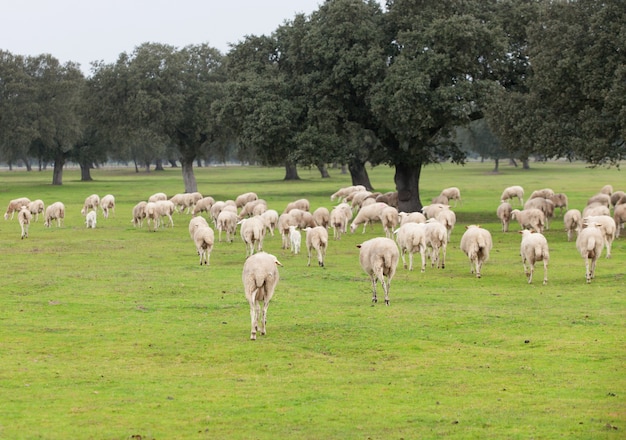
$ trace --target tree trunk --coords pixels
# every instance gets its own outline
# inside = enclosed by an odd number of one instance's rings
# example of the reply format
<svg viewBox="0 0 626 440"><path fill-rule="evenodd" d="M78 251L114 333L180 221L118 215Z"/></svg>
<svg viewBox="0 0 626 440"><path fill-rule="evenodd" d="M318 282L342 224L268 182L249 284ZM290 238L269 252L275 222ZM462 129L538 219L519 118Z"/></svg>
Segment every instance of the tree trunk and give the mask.
<svg viewBox="0 0 626 440"><path fill-rule="evenodd" d="M162 159L156 159L155 162L155 171L164 171L163 164L163 163Z"/></svg>
<svg viewBox="0 0 626 440"><path fill-rule="evenodd" d="M419 211L421 212L422 206L419 194L419 182L421 171L421 164L413 166L401 164L396 164L395 168L396 168L394 179L398 193L398 211L407 213Z"/></svg>
<svg viewBox="0 0 626 440"><path fill-rule="evenodd" d="M182 158L180 159L185 190L186 194L187 193L197 192L197 184L193 170L193 166L194 158Z"/></svg>
<svg viewBox="0 0 626 440"><path fill-rule="evenodd" d="M348 168L346 164L342 164L341 167L341 174L343 175L348 174Z"/></svg>
<svg viewBox="0 0 626 440"><path fill-rule="evenodd" d="M321 177L324 178L330 178L327 168L325 164L318 164L317 167L321 174Z"/></svg>
<svg viewBox="0 0 626 440"><path fill-rule="evenodd" d="M88 161L86 162L82 162L78 165L80 165L81 175L81 181L91 181L93 180L90 174L90 168L91 163Z"/></svg>
<svg viewBox="0 0 626 440"><path fill-rule="evenodd" d="M495 163L493 172L498 172L499 170L499 159L496 158L494 161Z"/></svg>
<svg viewBox="0 0 626 440"><path fill-rule="evenodd" d="M349 170L352 180L352 185L363 185L368 191L372 191L373 189L364 163L356 160L352 160L348 166Z"/></svg>
<svg viewBox="0 0 626 440"><path fill-rule="evenodd" d="M54 162L52 185L62 185L63 167L65 162L65 158L63 153L57 153Z"/></svg>
<svg viewBox="0 0 626 440"><path fill-rule="evenodd" d="M176 168L177 166L176 160L172 159L168 159L168 161L170 164L172 168Z"/></svg>
<svg viewBox="0 0 626 440"><path fill-rule="evenodd" d="M529 160L528 159L525 159L522 161L523 167L524 170L530 169L529 162Z"/></svg>
<svg viewBox="0 0 626 440"><path fill-rule="evenodd" d="M300 180L298 174L296 165L293 163L289 161L285 162L285 176L284 180Z"/></svg>

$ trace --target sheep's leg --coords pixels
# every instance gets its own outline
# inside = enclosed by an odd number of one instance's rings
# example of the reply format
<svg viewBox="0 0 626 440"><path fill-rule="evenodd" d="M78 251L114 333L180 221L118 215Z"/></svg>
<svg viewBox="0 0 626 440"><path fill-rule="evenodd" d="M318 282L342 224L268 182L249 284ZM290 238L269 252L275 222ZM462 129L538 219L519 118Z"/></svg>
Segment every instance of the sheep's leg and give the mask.
<svg viewBox="0 0 626 440"><path fill-rule="evenodd" d="M372 293L373 291L372 301L373 303L377 303L377 299L376 284L377 280L375 274L372 273L370 276L370 280L372 285Z"/></svg>
<svg viewBox="0 0 626 440"><path fill-rule="evenodd" d="M475 263L476 265L476 276L477 278L481 278L481 268L482 264L480 260L478 259L477 258Z"/></svg>
<svg viewBox="0 0 626 440"><path fill-rule="evenodd" d="M308 257L307 267L308 266L310 266L311 259L312 249L311 247L307 247Z"/></svg>
<svg viewBox="0 0 626 440"><path fill-rule="evenodd" d="M606 241L605 239L606 246L606 250L607 250L606 254L606 258L611 258L611 249L612 241L607 239Z"/></svg>
<svg viewBox="0 0 626 440"><path fill-rule="evenodd" d="M266 333L266 325L267 313L269 305L269 300L266 299L264 302L262 313L261 331L261 335L265 335Z"/></svg>
<svg viewBox="0 0 626 440"><path fill-rule="evenodd" d="M320 267L324 267L324 252L323 247L319 246L317 250L318 254L318 264Z"/></svg>
<svg viewBox="0 0 626 440"><path fill-rule="evenodd" d="M544 277L543 284L546 285L548 281L548 261L544 258L543 262L544 264Z"/></svg>
<svg viewBox="0 0 626 440"><path fill-rule="evenodd" d="M442 249L441 268L444 269L445 267L445 262L447 247L445 244L442 248Z"/></svg>
<svg viewBox="0 0 626 440"><path fill-rule="evenodd" d="M409 251L409 265L408 270L411 271L413 270L413 252L411 251ZM404 251L402 256L403 258L403 264L404 262ZM405 263L404 266L405 269L407 267Z"/></svg>
<svg viewBox="0 0 626 440"><path fill-rule="evenodd" d="M407 265L405 260L405 256L406 250L404 249L402 249L400 254L403 264L403 268L406 269L407 269Z"/></svg>
<svg viewBox="0 0 626 440"><path fill-rule="evenodd" d="M530 284L532 283L532 279L534 272L534 268L535 264L531 262L530 261L529 267L530 265L529 270L530 268L528 275L528 283Z"/></svg>
<svg viewBox="0 0 626 440"><path fill-rule="evenodd" d="M389 292L391 279L388 276L387 281L386 283L385 280L384 274L381 274L380 278L382 286L383 286L385 298L385 305L389 305L390 304L389 297Z"/></svg>
<svg viewBox="0 0 626 440"><path fill-rule="evenodd" d="M586 282L589 283L591 282L591 277L592 279L590 268L590 263L588 258L585 259L586 275Z"/></svg>
<svg viewBox="0 0 626 440"><path fill-rule="evenodd" d="M422 247L419 250L421 257L421 271L422 273L425 272L426 263L425 252L426 254L426 249Z"/></svg>

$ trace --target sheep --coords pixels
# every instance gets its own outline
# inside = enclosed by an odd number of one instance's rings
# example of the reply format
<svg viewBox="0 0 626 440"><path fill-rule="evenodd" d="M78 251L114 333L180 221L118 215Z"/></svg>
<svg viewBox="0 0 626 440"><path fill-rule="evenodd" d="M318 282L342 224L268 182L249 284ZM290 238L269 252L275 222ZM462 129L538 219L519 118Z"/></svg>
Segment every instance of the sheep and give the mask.
<svg viewBox="0 0 626 440"><path fill-rule="evenodd" d="M530 199L536 198L539 197L548 199L549 198L555 194L553 190L549 188L546 188L534 191L533 192L529 198Z"/></svg>
<svg viewBox="0 0 626 440"><path fill-rule="evenodd" d="M190 213L191 209L195 204L195 199L193 195L189 193L178 193L171 197L169 201L174 204L175 212L185 213Z"/></svg>
<svg viewBox="0 0 626 440"><path fill-rule="evenodd" d="M272 209L268 209L260 215L264 222L267 230L269 230L271 236L274 236L274 231L277 226L278 222L279 216L277 211Z"/></svg>
<svg viewBox="0 0 626 440"><path fill-rule="evenodd" d="M583 217L583 230L587 224L594 223L597 225L599 225L604 234L604 241L607 251L606 258L611 258L611 251L612 243L615 237L617 229L616 223L612 217L608 215L602 215L598 216L591 216Z"/></svg>
<svg viewBox="0 0 626 440"><path fill-rule="evenodd" d="M94 229L96 228L97 220L97 215L96 211L89 211L86 216L85 225L86 223L86 228L90 228Z"/></svg>
<svg viewBox="0 0 626 440"><path fill-rule="evenodd" d="M457 206L457 202L462 203L460 189L456 187L450 187L442 190L440 195L447 198L449 200L454 200L455 202L455 207Z"/></svg>
<svg viewBox="0 0 626 440"><path fill-rule="evenodd" d="M576 242L576 246L580 254L585 259L586 275L586 282L590 283L595 276L595 270L597 261L602 251L604 244L604 232L600 229L601 225L594 223L589 223L585 228L580 231Z"/></svg>
<svg viewBox="0 0 626 440"><path fill-rule="evenodd" d="M612 193L611 198L611 203L613 207L615 207L621 204L626 204L626 193L623 191L616 191Z"/></svg>
<svg viewBox="0 0 626 440"><path fill-rule="evenodd" d="M454 228L456 221L456 214L452 210L448 209L440 212L435 218L438 221L444 225L447 231L447 240L450 241L451 233Z"/></svg>
<svg viewBox="0 0 626 440"><path fill-rule="evenodd" d="M253 210L252 213L253 216L259 216L261 215L268 210L267 204L265 203L260 203L256 205L255 205Z"/></svg>
<svg viewBox="0 0 626 440"><path fill-rule="evenodd" d="M605 205L601 203L592 203L586 206L583 210L582 214L583 218L591 216L610 215L610 208Z"/></svg>
<svg viewBox="0 0 626 440"><path fill-rule="evenodd" d="M394 192L389 192L376 196L375 201L378 202L383 202L388 204L388 205L397 209L399 205L398 202L398 192L396 191L392 191Z"/></svg>
<svg viewBox="0 0 626 440"><path fill-rule="evenodd" d="M344 199L350 195L351 194L360 191L365 191L366 189L364 186L360 185L355 185L357 186L352 186L341 188L329 197L332 202L336 199Z"/></svg>
<svg viewBox="0 0 626 440"><path fill-rule="evenodd" d="M235 202L237 208L243 208L246 204L250 202L258 199L258 197L256 193L252 192L246 192L236 197Z"/></svg>
<svg viewBox="0 0 626 440"><path fill-rule="evenodd" d="M574 233L579 234L582 227L582 216L581 212L577 209L570 209L565 213L564 218L564 225L567 235L568 241L571 241L572 237Z"/></svg>
<svg viewBox="0 0 626 440"><path fill-rule="evenodd" d="M92 194L85 199L83 207L81 210L81 215L86 216L88 211L92 209L94 210L97 209L100 203L100 199L98 195L96 194Z"/></svg>
<svg viewBox="0 0 626 440"><path fill-rule="evenodd" d="M292 220L289 224L295 224L301 229L308 227L315 227L316 223L311 213L307 211L302 210L298 208L295 208L290 210L287 214L291 216Z"/></svg>
<svg viewBox="0 0 626 440"><path fill-rule="evenodd" d="M535 197L528 200L524 205L524 210L535 208L541 210L544 214L545 228L549 230L549 221L554 215L554 203L549 199L541 197Z"/></svg>
<svg viewBox="0 0 626 440"><path fill-rule="evenodd" d="M517 197L522 207L524 203L524 191L523 187L519 186L511 186L504 189L500 199L502 202L510 200Z"/></svg>
<svg viewBox="0 0 626 440"><path fill-rule="evenodd" d="M540 210L536 208L532 208L528 209L520 210L518 209L513 209L511 212L511 218L517 220L520 226L520 229L530 228L536 231L536 232L543 233L544 226L545 222L545 217L544 213Z"/></svg>
<svg viewBox="0 0 626 440"><path fill-rule="evenodd" d="M422 212L425 216L427 219L434 218L442 211L445 209L449 209L449 206L444 204L437 203L429 205L426 205L422 207Z"/></svg>
<svg viewBox="0 0 626 440"><path fill-rule="evenodd" d="M518 233L522 234L522 238L520 248L520 252L525 273L528 279L528 283L531 284L535 266L537 261L543 261L544 269L544 274L543 285L547 284L548 280L548 273L549 251L547 240L544 235L527 230L523 230Z"/></svg>
<svg viewBox="0 0 626 440"><path fill-rule="evenodd" d="M399 222L399 214L396 208L389 206L382 210L380 218L387 238L392 238L394 229L396 228Z"/></svg>
<svg viewBox="0 0 626 440"><path fill-rule="evenodd" d="M282 239L282 249L290 249L289 234L289 226L293 225L296 226L298 225L296 223L290 214L291 213L284 213L279 216L278 224L277 222L277 228L280 232Z"/></svg>
<svg viewBox="0 0 626 440"><path fill-rule="evenodd" d="M152 195L148 198L148 202L156 202L162 200L166 200L168 199L166 194L161 192L159 192Z"/></svg>
<svg viewBox="0 0 626 440"><path fill-rule="evenodd" d="M314 248L317 251L318 259L318 264L320 267L324 267L324 260L328 243L328 233L325 227L317 226L312 228L308 226L305 230L306 232L306 243L308 254L308 259L307 266L310 266L311 260L311 255Z"/></svg>
<svg viewBox="0 0 626 440"><path fill-rule="evenodd" d="M174 224L172 216L176 210L175 204L169 200L162 200L155 203L158 213L160 217L168 217L169 221L170 227L174 228ZM163 225L160 221L160 219L158 224Z"/></svg>
<svg viewBox="0 0 626 440"><path fill-rule="evenodd" d="M378 237L366 241L356 247L360 249L359 256L360 265L370 278L372 289L372 302L377 303L376 284L379 280L384 290L385 302L386 306L390 304L389 297L389 293L391 281L396 271L399 259L399 251L395 242L391 239L384 237Z"/></svg>
<svg viewBox="0 0 626 440"><path fill-rule="evenodd" d="M312 215L316 225L321 227L328 228L330 221L330 213L328 209L324 207L319 207L314 211Z"/></svg>
<svg viewBox="0 0 626 440"><path fill-rule="evenodd" d="M284 213L288 213L293 209L299 209L305 211L309 211L310 209L310 204L308 200L306 199L299 199L297 200L292 202L288 204L283 212Z"/></svg>
<svg viewBox="0 0 626 440"><path fill-rule="evenodd" d="M192 218L189 223L189 233L192 240L194 239L195 232L201 227L209 227L208 223L205 218L200 216L198 217L192 217Z"/></svg>
<svg viewBox="0 0 626 440"><path fill-rule="evenodd" d="M363 207L364 201L371 198L375 202L377 197L372 192L365 190L367 191L361 191L357 193L352 197L351 204L351 208L356 211L357 211Z"/></svg>
<svg viewBox="0 0 626 440"><path fill-rule="evenodd" d="M352 234L360 224L363 224L363 233L365 233L366 227L368 223L372 223L375 221L379 221L383 210L390 206L386 204L381 202L377 202L372 205L367 206L361 209L356 216L350 226L350 230Z"/></svg>
<svg viewBox="0 0 626 440"><path fill-rule="evenodd" d="M334 240L340 240L343 232L345 231L348 220L344 210L336 206L330 213L329 218L329 225L333 228L334 232Z"/></svg>
<svg viewBox="0 0 626 440"><path fill-rule="evenodd" d="M426 218L421 212L414 212L408 213L404 212L400 212L399 214L400 220L400 225L402 225L409 222L416 223L425 223L427 219Z"/></svg>
<svg viewBox="0 0 626 440"><path fill-rule="evenodd" d="M146 220L147 221L149 230L156 231L159 225L160 216L156 204L158 202L147 202L144 208L144 212ZM150 226L152 223L152 229Z"/></svg>
<svg viewBox="0 0 626 440"><path fill-rule="evenodd" d="M611 196L613 192L613 188L612 185L608 184L601 188L600 193L609 195L610 196Z"/></svg>
<svg viewBox="0 0 626 440"><path fill-rule="evenodd" d="M200 260L200 265L209 265L210 256L214 243L214 233L212 229L207 225L200 225L195 231L193 238Z"/></svg>
<svg viewBox="0 0 626 440"><path fill-rule="evenodd" d="M218 216L216 222L216 227L219 232L219 241L221 242L222 231L226 232L226 242L232 242L235 234L238 222L238 218L237 214L229 210L223 210Z"/></svg>
<svg viewBox="0 0 626 440"><path fill-rule="evenodd" d="M266 321L269 304L279 280L279 274L277 266L283 266L274 255L262 252L247 257L243 267L242 278L246 298L250 306L251 324L251 340L256 340L257 333L260 323L260 331L261 335L266 335ZM260 304L261 300L263 303L262 315Z"/></svg>
<svg viewBox="0 0 626 440"><path fill-rule="evenodd" d="M509 225L511 218L512 206L506 201L502 201L498 207L496 212L497 216L500 220L502 225L502 232L508 232Z"/></svg>
<svg viewBox="0 0 626 440"><path fill-rule="evenodd" d="M289 240L291 249L294 255L296 255L300 252L301 244L301 235L300 231L298 231L296 226L290 224L289 229Z"/></svg>
<svg viewBox="0 0 626 440"><path fill-rule="evenodd" d="M65 207L63 203L58 201L50 205L46 208L45 214L44 227L50 227L53 220L57 220L57 227L60 227L64 219L65 213Z"/></svg>
<svg viewBox="0 0 626 440"><path fill-rule="evenodd" d="M587 206L589 206L595 204L603 205L607 207L608 208L610 208L611 204L611 198L608 194L599 193L589 198L587 202Z"/></svg>
<svg viewBox="0 0 626 440"><path fill-rule="evenodd" d="M30 199L24 197L16 199L10 200L6 211L4 215L5 220L9 220L9 213L11 216L11 220L13 219L15 212L19 212L23 206L28 206Z"/></svg>
<svg viewBox="0 0 626 440"><path fill-rule="evenodd" d="M489 258L489 254L493 246L491 234L485 229L480 227L480 225L468 225L461 239L460 246L461 250L468 256L470 263L470 269L471 273L475 273L477 278L481 278L481 270L482 266Z"/></svg>
<svg viewBox="0 0 626 440"><path fill-rule="evenodd" d="M246 256L254 255L255 244L259 253L262 251L263 241L265 233L265 226L262 219L258 217L252 217L238 221L241 226L240 234L246 246Z"/></svg>
<svg viewBox="0 0 626 440"><path fill-rule="evenodd" d="M259 206L263 205L265 210L267 210L267 202L263 199L256 199L248 202L243 206L239 214L240 219L254 215L256 210Z"/></svg>
<svg viewBox="0 0 626 440"><path fill-rule="evenodd" d="M44 212L44 203L42 200L38 199L33 201L32 201L28 204L28 208L31 213L32 216L35 216L35 221L38 221L39 214L45 213Z"/></svg>
<svg viewBox="0 0 626 440"><path fill-rule="evenodd" d="M448 232L445 226L436 219L430 219L425 223L426 227L425 231L426 237L426 246L430 249L431 267L445 268L445 261L447 250L448 238Z"/></svg>
<svg viewBox="0 0 626 440"><path fill-rule="evenodd" d="M446 197L442 195L440 195L435 197L431 200L432 205L433 204L436 204L449 205L449 199Z"/></svg>
<svg viewBox="0 0 626 440"><path fill-rule="evenodd" d="M419 252L421 256L421 272L425 272L426 260L426 229L425 224L409 222L400 226L394 233L396 236L396 241L399 247L404 269L408 267L405 260L405 254L409 252L409 265L408 270L413 271L413 255L415 252Z"/></svg>
<svg viewBox="0 0 626 440"><path fill-rule="evenodd" d="M619 238L621 229L623 229L626 222L626 204L620 204L615 207L614 212L614 216L613 218L616 225L616 229L615 238Z"/></svg>
<svg viewBox="0 0 626 440"><path fill-rule="evenodd" d="M109 212L112 212L114 215L115 209L115 198L112 194L108 194L103 197L102 198L100 202L100 206L102 210L104 218L108 220Z"/></svg>
<svg viewBox="0 0 626 440"><path fill-rule="evenodd" d="M194 216L200 215L201 212L205 212L210 213L211 208L215 202L214 198L209 196L205 197L204 197L198 201L195 205L193 209L192 214Z"/></svg>
<svg viewBox="0 0 626 440"><path fill-rule="evenodd" d="M21 229L21 239L28 238L28 233L29 227L32 219L32 215L27 205L23 205L18 213L18 219Z"/></svg>
<svg viewBox="0 0 626 440"><path fill-rule="evenodd" d="M560 210L560 214L562 215L564 210L567 211L568 207L568 198L566 194L562 193L556 193L548 199L553 202L554 208L559 208Z"/></svg>

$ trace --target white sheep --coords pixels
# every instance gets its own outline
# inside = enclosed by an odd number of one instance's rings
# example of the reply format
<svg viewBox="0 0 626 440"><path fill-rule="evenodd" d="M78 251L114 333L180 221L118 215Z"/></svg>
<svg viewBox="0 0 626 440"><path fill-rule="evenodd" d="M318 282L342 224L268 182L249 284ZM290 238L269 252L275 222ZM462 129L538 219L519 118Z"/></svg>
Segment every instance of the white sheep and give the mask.
<svg viewBox="0 0 626 440"><path fill-rule="evenodd" d="M528 283L531 284L536 262L543 261L544 269L544 274L543 285L547 284L548 280L549 249L547 241L544 235L526 230L521 230L522 238L520 248L520 252L525 273L528 279Z"/></svg>
<svg viewBox="0 0 626 440"><path fill-rule="evenodd" d="M597 261L601 254L604 243L604 232L600 229L601 225L593 223L589 223L585 228L580 231L576 242L576 246L581 256L585 259L586 275L586 282L590 283L595 276L595 270Z"/></svg>
<svg viewBox="0 0 626 440"><path fill-rule="evenodd" d="M552 196L548 198L553 202L554 206L554 208L559 208L560 210L560 214L563 214L564 209L566 212L568 208L568 198L566 194L562 193L556 193Z"/></svg>
<svg viewBox="0 0 626 440"><path fill-rule="evenodd" d="M470 267L471 273L475 273L477 278L481 278L481 269L483 264L489 259L489 255L493 245L491 234L486 229L482 228L478 225L471 225L466 226L466 230L461 239L460 246L461 250L468 256L470 263Z"/></svg>
<svg viewBox="0 0 626 440"><path fill-rule="evenodd" d="M572 241L571 240L574 234L578 235L583 225L582 220L583 218L581 212L577 209L569 209L565 214L563 219L564 225L567 235L568 241Z"/></svg>
<svg viewBox="0 0 626 440"><path fill-rule="evenodd" d="M450 187L442 190L440 195L447 198L449 200L454 200L455 202L455 207L457 206L457 202L462 203L460 189L457 187Z"/></svg>
<svg viewBox="0 0 626 440"><path fill-rule="evenodd" d="M390 206L395 208L398 209L398 192L396 191L391 191L393 192L389 192L376 196L375 201L378 202L382 202L386 203Z"/></svg>
<svg viewBox="0 0 626 440"><path fill-rule="evenodd" d="M535 209L541 210L544 214L544 225L546 229L549 229L549 223L550 219L554 217L554 203L549 199L541 197L535 197L528 200L524 205L524 210Z"/></svg>
<svg viewBox="0 0 626 440"><path fill-rule="evenodd" d="M27 238L30 224L32 219L32 215L27 205L23 205L18 213L18 219L21 229L21 239Z"/></svg>
<svg viewBox="0 0 626 440"><path fill-rule="evenodd" d="M329 218L329 225L333 228L334 232L334 240L340 240L342 234L345 230L347 226L348 220L344 210L336 206L330 213Z"/></svg>
<svg viewBox="0 0 626 440"><path fill-rule="evenodd" d="M192 217L192 218L189 222L189 233L192 240L194 239L195 232L201 227L209 227L208 223L204 217L199 216L197 217Z"/></svg>
<svg viewBox="0 0 626 440"><path fill-rule="evenodd" d="M399 247L404 269L408 268L407 267L405 255L408 251L409 255L409 265L408 270L413 271L413 254L419 252L421 256L421 272L425 272L426 262L426 226L422 223L417 223L409 222L403 225L402 225L394 232L396 236L396 241Z"/></svg>
<svg viewBox="0 0 626 440"><path fill-rule="evenodd" d="M444 225L447 231L447 240L450 240L452 230L453 230L456 223L456 214L451 209L447 209L440 212L435 218L438 221Z"/></svg>
<svg viewBox="0 0 626 440"><path fill-rule="evenodd" d="M597 204L605 206L610 209L611 203L611 199L610 195L601 193L599 193L589 198L587 202L587 206L595 204Z"/></svg>
<svg viewBox="0 0 626 440"><path fill-rule="evenodd" d="M536 198L539 197L548 199L549 198L555 194L553 190L549 188L544 188L542 189L533 191L533 192L529 198L530 199Z"/></svg>
<svg viewBox="0 0 626 440"><path fill-rule="evenodd" d="M41 199L37 199L37 200L32 201L28 204L28 208L31 213L31 215L35 217L35 221L38 221L39 214L43 214L44 212L44 203Z"/></svg>
<svg viewBox="0 0 626 440"><path fill-rule="evenodd" d="M623 229L626 222L626 204L617 204L614 209L614 216L613 218L616 225L616 233L614 237L619 238L621 229Z"/></svg>
<svg viewBox="0 0 626 440"><path fill-rule="evenodd" d="M90 228L94 229L96 228L97 220L97 215L96 211L89 211L86 216L85 225L86 223L86 228Z"/></svg>
<svg viewBox="0 0 626 440"><path fill-rule="evenodd" d="M221 237L223 230L226 234L226 238L227 242L232 242L237 229L238 217L236 213L229 210L222 210L218 215L216 223L216 227L219 232L219 241L222 242Z"/></svg>
<svg viewBox="0 0 626 440"><path fill-rule="evenodd" d="M299 209L305 211L310 211L310 202L306 199L299 199L297 200L292 202L288 204L283 212L283 213L287 213L291 211L293 209Z"/></svg>
<svg viewBox="0 0 626 440"><path fill-rule="evenodd" d="M297 227L298 226L292 217L290 213L284 213L279 216L278 224L277 222L277 228L281 234L282 240L282 249L290 249L289 234L289 227L293 225Z"/></svg>
<svg viewBox="0 0 626 440"><path fill-rule="evenodd" d="M600 225L600 229L603 231L604 237L604 241L606 248L606 258L611 258L611 247L616 235L617 227L615 220L611 216L607 215L602 215L598 216L591 216L583 217L583 230L587 224L594 223L597 225Z"/></svg>
<svg viewBox="0 0 626 440"><path fill-rule="evenodd" d="M189 193L177 193L168 200L173 204L175 208L175 212L179 212L182 213L186 211L189 214L195 203L195 199L193 195Z"/></svg>
<svg viewBox="0 0 626 440"><path fill-rule="evenodd" d="M612 195L613 191L613 186L609 184L607 184L601 188L600 193L609 195L610 196Z"/></svg>
<svg viewBox="0 0 626 440"><path fill-rule="evenodd" d="M310 212L297 208L293 208L286 214L289 214L292 220L291 220L290 224L296 224L300 229L304 229L307 227L315 227L316 223L313 216Z"/></svg>
<svg viewBox="0 0 626 440"><path fill-rule="evenodd" d="M354 233L357 227L361 224L363 224L363 233L365 233L366 228L367 224L379 221L381 217L382 213L385 208L390 206L386 204L381 202L377 202L373 204L365 207L360 210L350 225L350 229L351 233Z"/></svg>
<svg viewBox="0 0 626 440"><path fill-rule="evenodd" d="M365 206L364 203L366 200L371 199L375 202L377 197L373 192L367 191L361 191L353 195L351 202L351 206L352 210L356 212L360 209ZM372 202L367 202L370 203Z"/></svg>
<svg viewBox="0 0 626 440"><path fill-rule="evenodd" d="M498 207L496 212L497 216L500 220L502 225L502 232L508 232L509 225L511 218L512 206L506 201L502 201Z"/></svg>
<svg viewBox="0 0 626 440"><path fill-rule="evenodd" d="M367 273L370 278L372 289L372 302L377 303L376 285L379 280L384 290L385 300L385 304L389 306L389 293L391 281L396 271L399 259L399 251L395 242L391 239L384 237L378 237L366 241L357 246L360 250L359 259L362 269Z"/></svg>
<svg viewBox="0 0 626 440"><path fill-rule="evenodd" d="M108 220L109 214L110 212L115 213L115 198L112 194L108 194L103 197L102 198L100 202L100 206L102 210L104 218Z"/></svg>
<svg viewBox="0 0 626 440"><path fill-rule="evenodd" d="M274 236L274 231L278 225L279 215L277 211L273 209L268 209L260 215L264 222L267 230L269 230L271 236Z"/></svg>
<svg viewBox="0 0 626 440"><path fill-rule="evenodd" d="M439 195L431 199L431 204L438 204L449 205L449 201L447 197L442 195Z"/></svg>
<svg viewBox="0 0 626 440"><path fill-rule="evenodd" d="M50 205L46 208L45 214L44 227L50 227L53 220L57 220L57 227L61 226L64 219L65 213L65 207L63 203L58 201Z"/></svg>
<svg viewBox="0 0 626 440"><path fill-rule="evenodd" d="M240 234L246 246L246 256L254 255L255 244L259 253L262 251L264 235L265 235L265 226L262 219L259 217L252 217L238 221L237 223L241 225Z"/></svg>
<svg viewBox="0 0 626 440"><path fill-rule="evenodd" d="M11 216L11 220L13 219L15 212L19 212L23 206L28 206L31 200L25 197L16 199L10 200L6 211L4 215L5 220L9 220L9 213Z"/></svg>
<svg viewBox="0 0 626 440"><path fill-rule="evenodd" d="M214 233L212 229L207 225L203 225L198 227L195 231L193 238L200 260L200 265L209 265L210 256L214 243Z"/></svg>
<svg viewBox="0 0 626 440"><path fill-rule="evenodd" d="M214 198L209 196L205 197L204 197L197 202L194 207L192 213L195 216L200 215L200 213L205 212L210 213L211 208L215 202Z"/></svg>
<svg viewBox="0 0 626 440"><path fill-rule="evenodd" d="M511 186L504 189L500 199L502 202L510 200L514 198L518 198L519 202L523 207L524 201L524 191L523 187L515 185L517 186Z"/></svg>
<svg viewBox="0 0 626 440"><path fill-rule="evenodd" d="M422 207L422 211L427 219L434 218L442 211L446 209L450 209L449 205L447 205L439 203L435 203L430 205L426 205Z"/></svg>
<svg viewBox="0 0 626 440"><path fill-rule="evenodd" d="M399 223L399 214L396 208L389 206L382 210L380 218L385 234L387 238L393 238L393 232Z"/></svg>
<svg viewBox="0 0 626 440"><path fill-rule="evenodd" d="M255 215L255 210L259 209L259 206L262 206L264 210L267 210L267 204L266 200L257 198L246 203L242 208L239 214L240 219L254 215Z"/></svg>
<svg viewBox="0 0 626 440"><path fill-rule="evenodd" d="M312 252L315 248L318 258L318 264L320 267L324 267L324 260L328 243L328 233L325 227L317 226L312 228L308 227L305 229L306 233L306 243L308 254L308 259L307 266L310 266Z"/></svg>
<svg viewBox="0 0 626 440"><path fill-rule="evenodd" d="M149 230L156 231L159 225L160 215L156 203L158 202L147 202L144 208L145 217L148 224ZM152 229L151 227L152 224Z"/></svg>
<svg viewBox="0 0 626 440"><path fill-rule="evenodd" d="M516 220L519 224L521 229L531 228L537 232L542 233L544 228L545 222L545 217L544 212L536 208L532 208L530 209L525 209L520 211L519 209L513 209L511 212L511 218Z"/></svg>
<svg viewBox="0 0 626 440"><path fill-rule="evenodd" d="M160 219L163 217L168 217L169 221L170 227L174 228L174 224L172 216L176 210L175 204L169 200L162 200L155 203L158 214L160 218L158 223L162 226L164 226L162 221Z"/></svg>
<svg viewBox="0 0 626 440"><path fill-rule="evenodd" d="M319 207L314 211L312 215L316 225L321 227L328 228L330 221L330 213L328 209L324 207Z"/></svg>
<svg viewBox="0 0 626 440"><path fill-rule="evenodd" d="M250 202L258 199L258 197L256 193L252 192L246 192L236 197L235 202L237 208L243 208L246 204Z"/></svg>
<svg viewBox="0 0 626 440"><path fill-rule="evenodd" d="M144 201L140 201L140 202L136 204L133 208L132 213L133 218L132 221L134 227L138 226L142 228L143 221L146 217L145 208L148 202Z"/></svg>
<svg viewBox="0 0 626 440"><path fill-rule="evenodd" d="M91 210L96 210L98 207L100 203L100 197L96 194L92 194L85 199L83 207L81 210L81 215L86 216L88 211Z"/></svg>
<svg viewBox="0 0 626 440"><path fill-rule="evenodd" d="M292 251L294 255L296 255L300 252L301 244L301 234L294 225L290 225L289 228L289 236L290 246Z"/></svg>
<svg viewBox="0 0 626 440"><path fill-rule="evenodd" d="M340 189L330 196L330 200L333 201L336 199L342 200L354 193L361 191L365 191L366 189L364 186L360 185L355 185L357 186L352 186L340 188Z"/></svg>
<svg viewBox="0 0 626 440"><path fill-rule="evenodd" d="M586 217L593 216L610 215L610 209L605 204L596 202L588 205L584 208L582 214L583 218Z"/></svg>
<svg viewBox="0 0 626 440"><path fill-rule="evenodd" d="M400 225L402 225L409 222L416 223L425 223L427 219L423 213L419 212L414 212L408 213L404 212L400 212L399 214L400 218Z"/></svg>
<svg viewBox="0 0 626 440"><path fill-rule="evenodd" d="M447 250L448 238L448 232L446 228L442 223L435 219L430 219L425 223L426 245L430 249L431 267L441 268L445 268L445 262Z"/></svg>
<svg viewBox="0 0 626 440"><path fill-rule="evenodd" d="M611 204L615 207L618 205L622 204L626 204L626 193L623 191L616 191L612 193L611 198Z"/></svg>
<svg viewBox="0 0 626 440"><path fill-rule="evenodd" d="M162 192L159 192L152 195L148 198L148 202L156 202L162 200L166 200L168 199L166 194Z"/></svg>
<svg viewBox="0 0 626 440"><path fill-rule="evenodd" d="M262 252L247 257L243 267L242 278L246 298L250 306L251 324L251 340L256 340L257 332L260 330L262 336L266 334L266 325L267 311L276 286L279 281L279 274L277 266L283 266L274 255ZM260 304L263 301L263 305L262 314Z"/></svg>

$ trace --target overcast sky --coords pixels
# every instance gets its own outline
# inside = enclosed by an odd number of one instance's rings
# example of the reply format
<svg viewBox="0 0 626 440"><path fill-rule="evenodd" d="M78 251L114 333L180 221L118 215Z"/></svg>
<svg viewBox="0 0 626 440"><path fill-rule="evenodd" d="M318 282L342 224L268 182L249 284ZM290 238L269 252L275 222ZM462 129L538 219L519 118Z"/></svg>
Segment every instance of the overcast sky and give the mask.
<svg viewBox="0 0 626 440"><path fill-rule="evenodd" d="M323 0L100 0L1 0L0 49L8 51L15 55L37 55L48 52L63 63L70 61L78 62L87 75L90 70L90 62L100 60L112 64L122 52L132 52L140 43L149 42L169 44L180 48L190 44L207 43L225 53L229 50L228 43L236 43L248 35L269 35L286 20L292 20L297 12L308 14L318 9Z"/></svg>

